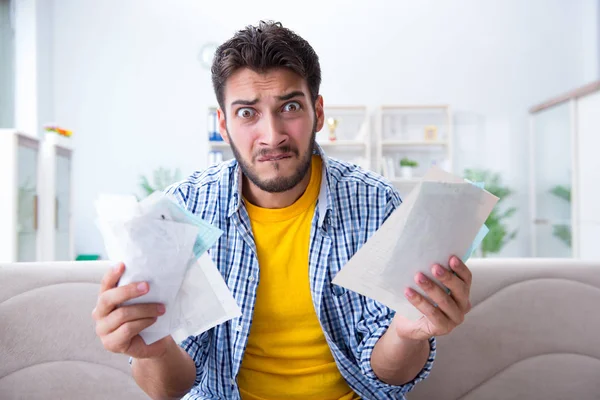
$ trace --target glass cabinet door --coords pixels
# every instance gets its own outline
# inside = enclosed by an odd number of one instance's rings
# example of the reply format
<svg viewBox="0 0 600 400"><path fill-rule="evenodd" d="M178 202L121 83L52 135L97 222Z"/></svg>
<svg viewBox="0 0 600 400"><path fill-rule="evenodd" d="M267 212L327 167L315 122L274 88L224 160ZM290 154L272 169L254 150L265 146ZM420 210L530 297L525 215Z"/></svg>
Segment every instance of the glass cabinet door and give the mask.
<svg viewBox="0 0 600 400"><path fill-rule="evenodd" d="M17 208L17 261L37 261L38 208L37 185L38 151L38 145L36 141L20 136L18 140L17 157L17 162L18 166L17 173L18 197Z"/></svg>
<svg viewBox="0 0 600 400"><path fill-rule="evenodd" d="M534 219L533 223L534 247L534 256L539 257L572 257L571 190L572 169L571 144L571 126L570 103L565 103L539 112L533 116L533 146L532 150L534 158L533 168L534 198Z"/></svg>
<svg viewBox="0 0 600 400"><path fill-rule="evenodd" d="M55 225L55 260L64 261L72 260L71 249L71 223L70 225L71 216L71 151L61 148L57 148L56 163L56 174Z"/></svg>

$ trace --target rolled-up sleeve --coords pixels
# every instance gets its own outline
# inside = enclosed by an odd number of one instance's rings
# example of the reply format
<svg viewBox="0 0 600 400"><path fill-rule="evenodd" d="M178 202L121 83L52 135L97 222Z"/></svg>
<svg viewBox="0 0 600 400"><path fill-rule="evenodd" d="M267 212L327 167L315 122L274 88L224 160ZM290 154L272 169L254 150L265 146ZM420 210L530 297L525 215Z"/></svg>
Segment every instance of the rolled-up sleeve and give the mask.
<svg viewBox="0 0 600 400"><path fill-rule="evenodd" d="M205 332L197 336L190 336L182 341L179 346L188 353L194 362L196 367L196 376L194 386L196 386L200 384L202 376L205 370L205 366L209 347L210 338L208 332Z"/></svg>
<svg viewBox="0 0 600 400"><path fill-rule="evenodd" d="M373 371L371 363L371 358L373 350L377 342L387 330L391 323L394 315L393 311L373 300L367 298L365 310L365 317L358 325L358 331L364 334L358 348L360 368L364 376L368 378L373 387L388 394L405 394L412 390L417 383L423 380L429 375L435 359L436 351L436 341L435 337L429 338L430 351L427 361L424 366L414 379L402 385L390 385L380 380Z"/></svg>

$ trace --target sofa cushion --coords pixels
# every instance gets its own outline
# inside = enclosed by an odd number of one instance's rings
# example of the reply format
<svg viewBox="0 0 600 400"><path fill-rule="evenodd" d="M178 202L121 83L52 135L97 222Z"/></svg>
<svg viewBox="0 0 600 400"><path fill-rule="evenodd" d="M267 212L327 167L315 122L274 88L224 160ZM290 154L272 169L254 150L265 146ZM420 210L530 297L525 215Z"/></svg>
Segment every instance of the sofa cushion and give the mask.
<svg viewBox="0 0 600 400"><path fill-rule="evenodd" d="M91 314L96 302L101 278L109 266L108 262L73 262L69 263L41 263L0 265L0 367L0 398L4 400L49 398L56 399L84 398L89 399L148 399L132 378L127 356L106 351L95 334L95 329Z"/></svg>

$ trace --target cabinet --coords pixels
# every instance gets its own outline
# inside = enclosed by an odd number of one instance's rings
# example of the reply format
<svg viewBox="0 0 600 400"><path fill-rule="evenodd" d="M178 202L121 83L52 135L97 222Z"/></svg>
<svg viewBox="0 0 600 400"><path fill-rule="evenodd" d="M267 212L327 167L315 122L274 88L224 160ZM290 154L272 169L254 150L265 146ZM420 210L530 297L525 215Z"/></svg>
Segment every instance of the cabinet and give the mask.
<svg viewBox="0 0 600 400"><path fill-rule="evenodd" d="M530 109L530 172L531 252L533 257L571 257L600 261L600 158L597 154L600 147L600 80L545 102Z"/></svg>
<svg viewBox="0 0 600 400"><path fill-rule="evenodd" d="M45 261L68 261L74 259L73 240L73 224L71 211L73 202L72 177L72 159L73 149L71 145L71 139L52 133L48 133L41 145L40 172L41 179L39 184L40 192L40 219L41 259Z"/></svg>
<svg viewBox="0 0 600 400"><path fill-rule="evenodd" d="M38 176L40 143L38 139L14 130L0 129L0 186L2 190L0 197L0 262L35 261L40 259L39 252L39 211Z"/></svg>

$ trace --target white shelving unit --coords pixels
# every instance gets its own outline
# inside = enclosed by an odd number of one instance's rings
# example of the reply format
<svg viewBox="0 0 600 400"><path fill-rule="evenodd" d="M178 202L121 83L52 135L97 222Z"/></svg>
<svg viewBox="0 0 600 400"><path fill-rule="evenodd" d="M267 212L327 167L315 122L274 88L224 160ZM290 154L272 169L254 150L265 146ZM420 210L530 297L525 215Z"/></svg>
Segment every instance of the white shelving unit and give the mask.
<svg viewBox="0 0 600 400"><path fill-rule="evenodd" d="M324 107L325 121L323 127L316 135L316 141L330 157L350 162L359 165L365 169L373 169L371 156L372 146L371 132L369 124L369 117L368 108L362 105L350 106L343 106L333 105ZM330 139L332 126L332 122L336 124L334 130L335 140Z"/></svg>
<svg viewBox="0 0 600 400"><path fill-rule="evenodd" d="M600 132L600 80L530 108L530 199L531 221L531 255L535 257L551 257L580 258L590 260L600 260L600 163L598 155L598 139Z"/></svg>
<svg viewBox="0 0 600 400"><path fill-rule="evenodd" d="M324 150L328 156L355 163L360 165L367 169L372 169L371 153L372 149L369 125L368 111L366 106L326 106L324 111L326 120L324 126L316 135L317 142ZM208 147L209 155L208 166L220 160L226 160L232 158L233 154L229 145L221 140L211 140L211 138L218 138L218 129L216 119L216 107L210 107L207 112L208 126ZM335 129L335 140L330 140L330 123L335 121L326 122L330 117L338 123ZM211 153L216 153L218 157L211 156Z"/></svg>
<svg viewBox="0 0 600 400"><path fill-rule="evenodd" d="M450 172L453 172L453 139L452 114L449 105L386 105L379 108L376 118L376 170L392 182L399 190L402 195L406 196L430 167L436 165ZM419 165L411 170L411 175L404 176L400 163L403 158L416 161Z"/></svg>
<svg viewBox="0 0 600 400"><path fill-rule="evenodd" d="M39 184L40 194L40 220L41 260L46 261L69 261L74 259L74 247L72 209L73 199L72 176L72 157L73 153L72 140L53 133L48 133L42 143L40 163L40 180Z"/></svg>
<svg viewBox="0 0 600 400"><path fill-rule="evenodd" d="M16 130L0 129L0 186L2 190L0 197L0 262L13 262L36 261L40 260L38 179L40 142L37 138Z"/></svg>

